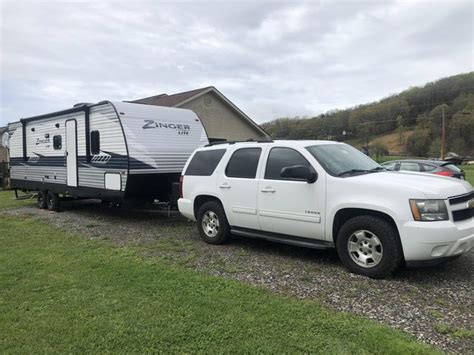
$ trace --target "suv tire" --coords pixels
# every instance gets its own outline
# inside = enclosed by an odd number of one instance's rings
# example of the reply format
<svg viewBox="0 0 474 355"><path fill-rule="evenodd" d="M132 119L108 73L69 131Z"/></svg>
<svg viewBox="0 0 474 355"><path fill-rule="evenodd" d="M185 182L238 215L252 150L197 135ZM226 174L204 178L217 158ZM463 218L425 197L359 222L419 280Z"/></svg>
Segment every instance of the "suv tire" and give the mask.
<svg viewBox="0 0 474 355"><path fill-rule="evenodd" d="M373 278L383 278L389 275L400 265L403 258L403 253L398 234L395 228L390 224L381 218L370 216L358 216L347 221L340 229L337 237L336 244L338 254L343 264L352 272Z"/></svg>
<svg viewBox="0 0 474 355"><path fill-rule="evenodd" d="M200 206L197 213L197 225L201 237L206 243L218 245L227 242L230 237L230 228L223 207L219 202L213 201L209 201Z"/></svg>
<svg viewBox="0 0 474 355"><path fill-rule="evenodd" d="M47 192L46 198L47 206L48 210L53 211L58 211L60 203L59 195L50 191Z"/></svg>
<svg viewBox="0 0 474 355"><path fill-rule="evenodd" d="M47 195L47 191L38 191L37 196L37 207L40 209L46 209L47 207L47 201L46 203Z"/></svg>

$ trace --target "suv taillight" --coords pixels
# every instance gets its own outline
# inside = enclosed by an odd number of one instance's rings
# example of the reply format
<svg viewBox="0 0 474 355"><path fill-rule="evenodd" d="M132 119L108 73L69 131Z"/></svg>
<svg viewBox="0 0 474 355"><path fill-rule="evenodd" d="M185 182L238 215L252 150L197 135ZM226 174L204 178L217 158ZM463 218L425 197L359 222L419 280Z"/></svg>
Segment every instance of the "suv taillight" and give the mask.
<svg viewBox="0 0 474 355"><path fill-rule="evenodd" d="M454 175L455 174L445 171L440 171L442 172L437 172L433 174L444 176L453 177Z"/></svg>
<svg viewBox="0 0 474 355"><path fill-rule="evenodd" d="M183 188L184 176L182 175L180 176L179 185L179 198L183 198Z"/></svg>

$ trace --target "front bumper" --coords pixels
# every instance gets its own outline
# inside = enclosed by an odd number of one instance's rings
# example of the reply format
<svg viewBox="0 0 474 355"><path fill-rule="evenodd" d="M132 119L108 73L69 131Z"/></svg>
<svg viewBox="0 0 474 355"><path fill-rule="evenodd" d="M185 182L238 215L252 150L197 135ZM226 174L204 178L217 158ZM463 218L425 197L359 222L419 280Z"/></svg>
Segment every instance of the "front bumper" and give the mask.
<svg viewBox="0 0 474 355"><path fill-rule="evenodd" d="M400 229L400 234L405 260L406 262L431 260L440 259L448 259L462 254L471 250L474 246L474 218L454 223L451 221L429 222L422 222L410 221L405 223Z"/></svg>
<svg viewBox="0 0 474 355"><path fill-rule="evenodd" d="M455 259L459 257L461 254L460 255L438 258L429 260L411 261L406 261L404 265L408 268L416 268L431 267L436 266Z"/></svg>
<svg viewBox="0 0 474 355"><path fill-rule="evenodd" d="M181 198L179 199L178 200L178 208L181 214L185 217L193 221L197 221L194 215L194 206L193 201L187 199Z"/></svg>

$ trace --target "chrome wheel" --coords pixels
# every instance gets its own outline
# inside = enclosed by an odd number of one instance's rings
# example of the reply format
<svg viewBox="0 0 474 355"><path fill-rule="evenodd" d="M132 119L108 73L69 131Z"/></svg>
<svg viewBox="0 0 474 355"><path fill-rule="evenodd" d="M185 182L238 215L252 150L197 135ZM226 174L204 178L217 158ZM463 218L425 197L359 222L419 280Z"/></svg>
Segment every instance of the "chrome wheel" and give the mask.
<svg viewBox="0 0 474 355"><path fill-rule="evenodd" d="M358 230L352 234L348 240L347 246L349 254L354 262L358 265L365 268L372 268L379 264L383 256L383 249L382 244L377 236L371 232L366 230Z"/></svg>
<svg viewBox="0 0 474 355"><path fill-rule="evenodd" d="M219 231L219 220L217 214L212 211L206 211L203 216L202 219L202 226L203 230L207 237L213 238L216 237Z"/></svg>

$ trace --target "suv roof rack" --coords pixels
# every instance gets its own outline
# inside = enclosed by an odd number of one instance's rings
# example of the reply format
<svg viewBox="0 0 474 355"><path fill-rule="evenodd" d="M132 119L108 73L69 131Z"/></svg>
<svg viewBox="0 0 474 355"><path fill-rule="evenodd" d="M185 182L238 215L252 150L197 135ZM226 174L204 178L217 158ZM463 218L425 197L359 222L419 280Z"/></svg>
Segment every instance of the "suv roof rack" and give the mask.
<svg viewBox="0 0 474 355"><path fill-rule="evenodd" d="M227 144L244 143L271 143L274 141L271 139L256 139L258 140L252 139L246 139L248 140L236 141L217 141L206 144L205 147L208 147L216 145Z"/></svg>

